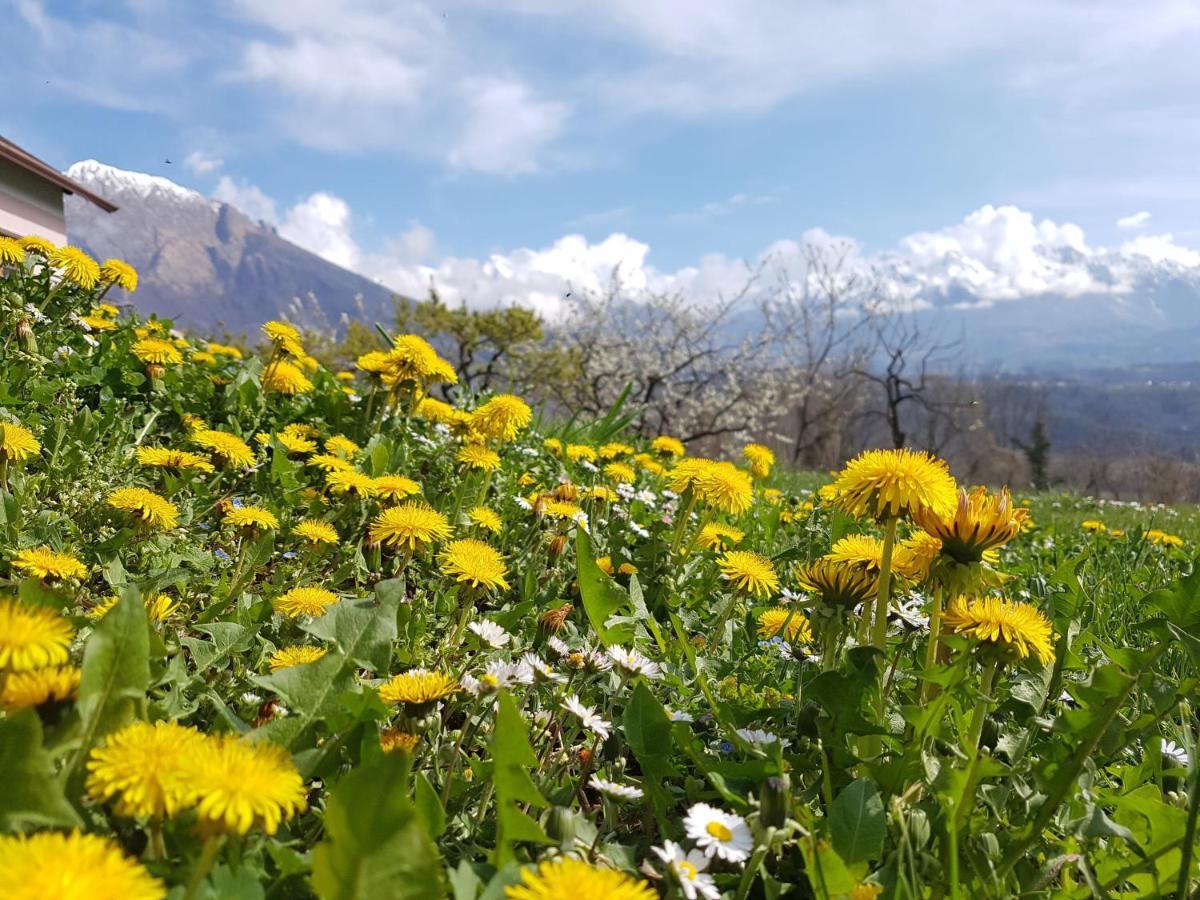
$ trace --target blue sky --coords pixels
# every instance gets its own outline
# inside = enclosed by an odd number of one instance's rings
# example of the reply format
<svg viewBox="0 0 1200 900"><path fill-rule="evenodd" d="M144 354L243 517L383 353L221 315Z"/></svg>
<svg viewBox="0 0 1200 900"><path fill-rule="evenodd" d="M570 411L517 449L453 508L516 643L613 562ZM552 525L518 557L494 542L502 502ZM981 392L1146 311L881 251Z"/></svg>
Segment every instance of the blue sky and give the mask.
<svg viewBox="0 0 1200 900"><path fill-rule="evenodd" d="M798 240L811 229L852 237L868 252L894 250L906 236L951 227L985 204L1016 207L1034 219L1079 225L1091 246L1118 246L1133 235L1199 246L1200 152L1200 4L1175 0L1009 0L966 3L887 0L607 0L441 0L214 0L202 4L163 0L0 0L12 4L0 72L11 100L0 108L0 132L62 168L83 157L167 177L276 221L299 242L380 278L395 266L551 247L565 234L581 234L590 246L617 232L646 247L645 258L657 271L678 271L716 253L729 261L757 257L778 240Z"/></svg>

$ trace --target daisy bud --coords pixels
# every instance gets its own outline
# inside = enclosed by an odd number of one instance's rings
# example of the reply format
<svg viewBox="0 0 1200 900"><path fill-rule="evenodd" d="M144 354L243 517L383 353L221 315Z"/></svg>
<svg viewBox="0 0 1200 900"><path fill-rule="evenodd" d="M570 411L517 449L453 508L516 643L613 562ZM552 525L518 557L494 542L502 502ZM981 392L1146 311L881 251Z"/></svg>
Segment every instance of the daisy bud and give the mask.
<svg viewBox="0 0 1200 900"><path fill-rule="evenodd" d="M760 794L760 822L767 827L780 828L785 824L789 808L790 798L790 780L786 774L766 778L763 783Z"/></svg>

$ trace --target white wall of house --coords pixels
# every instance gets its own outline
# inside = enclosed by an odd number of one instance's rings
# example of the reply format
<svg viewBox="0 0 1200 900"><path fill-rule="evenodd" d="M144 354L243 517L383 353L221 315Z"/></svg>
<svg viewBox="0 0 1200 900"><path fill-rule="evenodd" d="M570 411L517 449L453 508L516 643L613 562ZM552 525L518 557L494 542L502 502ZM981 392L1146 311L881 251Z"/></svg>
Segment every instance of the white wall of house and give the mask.
<svg viewBox="0 0 1200 900"><path fill-rule="evenodd" d="M34 235L40 236L59 244L67 242L62 189L7 161L0 159L0 232L13 236Z"/></svg>

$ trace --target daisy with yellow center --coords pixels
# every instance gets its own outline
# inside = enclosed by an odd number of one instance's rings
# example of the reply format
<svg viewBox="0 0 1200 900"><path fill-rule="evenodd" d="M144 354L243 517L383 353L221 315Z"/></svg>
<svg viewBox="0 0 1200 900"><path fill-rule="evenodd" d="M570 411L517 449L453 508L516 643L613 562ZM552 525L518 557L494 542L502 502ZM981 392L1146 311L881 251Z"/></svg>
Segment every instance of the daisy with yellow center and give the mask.
<svg viewBox="0 0 1200 900"><path fill-rule="evenodd" d="M268 666L272 672L291 667L308 664L318 661L327 655L327 649L309 646L293 646L280 648L268 658Z"/></svg>
<svg viewBox="0 0 1200 900"><path fill-rule="evenodd" d="M695 540L696 544L708 550L716 550L723 549L729 545L740 543L744 537L744 532L738 529L718 523L707 523L700 530Z"/></svg>
<svg viewBox="0 0 1200 900"><path fill-rule="evenodd" d="M12 565L17 570L45 581L57 581L87 577L87 570L83 563L70 554L57 552L46 546L18 551Z"/></svg>
<svg viewBox="0 0 1200 900"><path fill-rule="evenodd" d="M69 657L68 651L75 633L71 625L64 617L51 609L29 605L16 600L0 600L0 672L20 672L65 664Z"/></svg>
<svg viewBox="0 0 1200 900"><path fill-rule="evenodd" d="M467 514L470 521L476 525L493 534L499 534L502 529L502 521L499 515L494 511L486 507L480 506L476 506L469 510Z"/></svg>
<svg viewBox="0 0 1200 900"><path fill-rule="evenodd" d="M214 471L213 465L205 456L188 451L166 448L158 448L138 447L135 452L135 459L141 466L176 469L181 471L188 470L210 473Z"/></svg>
<svg viewBox="0 0 1200 900"><path fill-rule="evenodd" d="M421 486L415 481L402 475L389 474L376 477L373 481L376 494L382 498L390 500L399 500L421 493Z"/></svg>
<svg viewBox="0 0 1200 900"><path fill-rule="evenodd" d="M116 811L123 816L160 819L173 816L190 804L192 797L185 778L185 765L204 743L205 737L194 728L171 722L160 721L154 724L138 721L107 737L104 744L91 752L87 767L89 773L87 787L89 794L100 802L116 801Z"/></svg>
<svg viewBox="0 0 1200 900"><path fill-rule="evenodd" d="M765 639L769 639L781 634L789 643L808 643L812 641L812 631L810 622L799 610L780 607L774 607L759 614L757 618L759 636Z"/></svg>
<svg viewBox="0 0 1200 900"><path fill-rule="evenodd" d="M251 743L228 733L207 738L188 758L184 767L186 784L194 799L200 831L206 834L227 832L245 835L253 828L258 828L270 835L275 834L281 824L307 808L305 785L286 749L263 741Z"/></svg>
<svg viewBox="0 0 1200 900"><path fill-rule="evenodd" d="M101 272L99 264L80 248L72 246L64 246L56 249L49 255L48 260L54 266L65 281L87 290L94 288L100 280Z"/></svg>
<svg viewBox="0 0 1200 900"><path fill-rule="evenodd" d="M490 472L499 468L501 464L500 456L494 451L482 444L472 443L462 447L456 457L459 462L463 463L469 468Z"/></svg>
<svg viewBox="0 0 1200 900"><path fill-rule="evenodd" d="M278 529L279 522L276 516L268 510L254 505L247 505L239 507L231 507L224 513L223 522L228 525L238 528L268 530Z"/></svg>
<svg viewBox="0 0 1200 900"><path fill-rule="evenodd" d="M100 279L104 284L113 285L123 290L131 293L137 291L138 281L138 273L134 268L122 260L110 258L100 266Z"/></svg>
<svg viewBox="0 0 1200 900"><path fill-rule="evenodd" d="M373 520L369 532L369 540L373 543L415 551L421 547L450 536L451 528L445 516L422 501L409 501L398 506L385 509Z"/></svg>
<svg viewBox="0 0 1200 900"><path fill-rule="evenodd" d="M327 473L325 481L330 492L336 495L351 493L363 498L373 497L379 492L374 479L363 473L353 469L339 469Z"/></svg>
<svg viewBox="0 0 1200 900"><path fill-rule="evenodd" d="M317 586L299 586L291 589L273 601L273 608L280 614L293 619L303 616L319 617L324 615L328 606L338 602L339 596L333 591Z"/></svg>
<svg viewBox="0 0 1200 900"><path fill-rule="evenodd" d="M0 457L7 461L21 461L41 451L41 446L39 442L29 430L22 425L14 423L0 423Z"/></svg>
<svg viewBox="0 0 1200 900"><path fill-rule="evenodd" d="M472 429L487 438L502 441L510 441L532 421L532 410L521 398L510 394L501 394L493 397L471 413L469 423Z"/></svg>
<svg viewBox="0 0 1200 900"><path fill-rule="evenodd" d="M78 668L71 666L41 668L28 671L11 673L4 678L0 690L0 708L12 713L20 710L54 702L72 700L77 697L81 674Z"/></svg>
<svg viewBox="0 0 1200 900"><path fill-rule="evenodd" d="M297 365L287 360L277 359L268 364L263 371L261 378L261 384L264 391L280 393L290 396L308 393L314 389L314 385Z"/></svg>
<svg viewBox="0 0 1200 900"><path fill-rule="evenodd" d="M419 741L419 736L396 728L388 728L380 731L380 744L383 751L389 753L400 751L412 753Z"/></svg>
<svg viewBox="0 0 1200 900"><path fill-rule="evenodd" d="M179 514L177 507L165 498L144 488L136 487L124 487L112 491L106 499L106 504L114 509L134 514L142 523L150 527L162 530L169 530L177 526Z"/></svg>
<svg viewBox="0 0 1200 900"><path fill-rule="evenodd" d="M723 577L730 582L737 591L748 595L765 598L770 596L779 589L779 581L774 566L770 559L753 552L743 551L727 551L718 559L717 563Z"/></svg>
<svg viewBox="0 0 1200 900"><path fill-rule="evenodd" d="M441 553L441 569L443 574L459 583L465 584L475 589L491 590L496 588L507 590L509 585L505 578L507 568L502 555L486 543L473 539L465 539L451 542Z"/></svg>
<svg viewBox="0 0 1200 900"><path fill-rule="evenodd" d="M944 625L956 633L968 636L999 649L1007 656L1023 660L1033 656L1044 666L1054 660L1053 627L1046 615L1032 605L1003 598L986 597L969 601L959 596L949 604L943 615Z"/></svg>
<svg viewBox="0 0 1200 900"><path fill-rule="evenodd" d="M766 446L756 443L749 443L743 449L743 455L749 466L751 474L755 479L762 480L769 476L776 461L774 453Z"/></svg>
<svg viewBox="0 0 1200 900"><path fill-rule="evenodd" d="M681 457L685 454L685 449L683 443L676 438L663 435L653 439L650 446L651 451L664 456Z"/></svg>
<svg viewBox="0 0 1200 900"><path fill-rule="evenodd" d="M166 896L166 887L150 874L135 860L126 856L114 840L96 835L45 831L30 835L0 836L0 895L7 900L163 900Z"/></svg>
<svg viewBox="0 0 1200 900"><path fill-rule="evenodd" d="M505 900L657 900L659 894L647 884L616 870L598 867L572 857L560 857L534 866L527 866L521 869L521 882L505 889Z"/></svg>
<svg viewBox="0 0 1200 900"><path fill-rule="evenodd" d="M445 674L418 668L395 676L380 686L378 692L380 697L385 703L402 704L412 709L427 707L460 691L460 685L456 680Z"/></svg>
<svg viewBox="0 0 1200 900"><path fill-rule="evenodd" d="M183 358L179 350L172 342L152 337L146 337L135 342L131 349L134 355L143 363L159 365L178 364L182 362Z"/></svg>
<svg viewBox="0 0 1200 900"><path fill-rule="evenodd" d="M305 519L294 527L293 534L312 544L336 544L339 540L339 536L334 526L326 522L312 519Z"/></svg>
<svg viewBox="0 0 1200 900"><path fill-rule="evenodd" d="M190 435L191 441L207 449L225 464L233 468L248 469L254 464L255 458L253 450L240 438L234 435L216 430L200 428Z"/></svg>

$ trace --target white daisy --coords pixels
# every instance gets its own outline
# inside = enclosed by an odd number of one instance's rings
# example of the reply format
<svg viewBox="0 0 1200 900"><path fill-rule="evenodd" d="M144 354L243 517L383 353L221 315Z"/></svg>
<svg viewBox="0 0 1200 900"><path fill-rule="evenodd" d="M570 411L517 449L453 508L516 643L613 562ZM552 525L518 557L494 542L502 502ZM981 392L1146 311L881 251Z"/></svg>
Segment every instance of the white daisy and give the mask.
<svg viewBox="0 0 1200 900"><path fill-rule="evenodd" d="M618 483L616 490L617 494L623 499L628 500L632 499L636 493L634 486L625 482Z"/></svg>
<svg viewBox="0 0 1200 900"><path fill-rule="evenodd" d="M584 667L589 670L596 673L603 672L610 670L612 666L612 660L600 650L596 649L588 651L584 659Z"/></svg>
<svg viewBox="0 0 1200 900"><path fill-rule="evenodd" d="M564 641L560 638L552 635L548 639L547 644L558 656L568 656L572 651L571 647Z"/></svg>
<svg viewBox="0 0 1200 900"><path fill-rule="evenodd" d="M652 680L660 679L663 674L660 666L635 649L627 649L619 646L609 647L607 653L610 660L620 669L622 673L632 677L640 675Z"/></svg>
<svg viewBox="0 0 1200 900"><path fill-rule="evenodd" d="M636 523L631 521L630 524L630 529L637 535L643 539L648 539L650 536L650 532Z"/></svg>
<svg viewBox="0 0 1200 900"><path fill-rule="evenodd" d="M759 729L743 729L735 731L739 738L748 743L765 746L777 743L785 749L791 745L791 740L781 738L774 733Z"/></svg>
<svg viewBox="0 0 1200 900"><path fill-rule="evenodd" d="M461 682L464 689L477 696L496 693L515 684L530 684L533 680L533 672L524 662L510 663L495 661L487 665L482 675L477 678L469 674L462 677Z"/></svg>
<svg viewBox="0 0 1200 900"><path fill-rule="evenodd" d="M716 886L712 877L704 872L710 861L700 850L694 849L685 854L680 845L668 840L663 847L652 847L653 852L664 862L679 884L686 900L694 900L698 897L715 900L720 897L720 891Z"/></svg>
<svg viewBox="0 0 1200 900"><path fill-rule="evenodd" d="M529 512L533 508L531 503L525 498L519 495L512 498L514 503L524 510Z"/></svg>
<svg viewBox="0 0 1200 900"><path fill-rule="evenodd" d="M511 636L504 628L489 620L471 621L467 627L485 643L493 648L501 648L509 643Z"/></svg>
<svg viewBox="0 0 1200 900"><path fill-rule="evenodd" d="M924 614L925 600L921 595L915 593L894 606L892 611L893 615L910 628L917 630L928 631L930 619Z"/></svg>
<svg viewBox="0 0 1200 900"><path fill-rule="evenodd" d="M694 718L689 712L673 710L668 709L667 712L671 722L694 723Z"/></svg>
<svg viewBox="0 0 1200 900"><path fill-rule="evenodd" d="M521 661L530 668L536 681L543 682L560 683L565 681L565 677L556 671L544 661L532 653L525 653Z"/></svg>
<svg viewBox="0 0 1200 900"><path fill-rule="evenodd" d="M638 800L645 794L642 789L629 785L625 785L602 778L597 775L592 775L588 783L592 787L598 791L614 799L623 800Z"/></svg>
<svg viewBox="0 0 1200 900"><path fill-rule="evenodd" d="M588 517L586 513L580 511L571 516L573 522L586 532L589 528Z"/></svg>
<svg viewBox="0 0 1200 900"><path fill-rule="evenodd" d="M535 457L539 456L539 452L537 449L530 447L521 447L520 452L524 455L530 457Z"/></svg>
<svg viewBox="0 0 1200 900"><path fill-rule="evenodd" d="M585 728L590 730L603 740L607 740L611 733L611 723L596 715L594 708L584 705L576 695L570 695L564 700L563 705L566 710L578 717Z"/></svg>
<svg viewBox="0 0 1200 900"><path fill-rule="evenodd" d="M652 491L648 489L641 489L635 496L636 500L648 506L654 506L657 502L657 495Z"/></svg>
<svg viewBox="0 0 1200 900"><path fill-rule="evenodd" d="M748 858L753 847L753 839L745 820L741 817L703 803L697 803L690 808L684 822L686 833L708 857L715 856L733 862L742 862Z"/></svg>
<svg viewBox="0 0 1200 900"><path fill-rule="evenodd" d="M1185 748L1169 740L1162 741L1161 750L1162 754L1170 759L1181 767L1186 768L1190 765L1190 758Z"/></svg>

